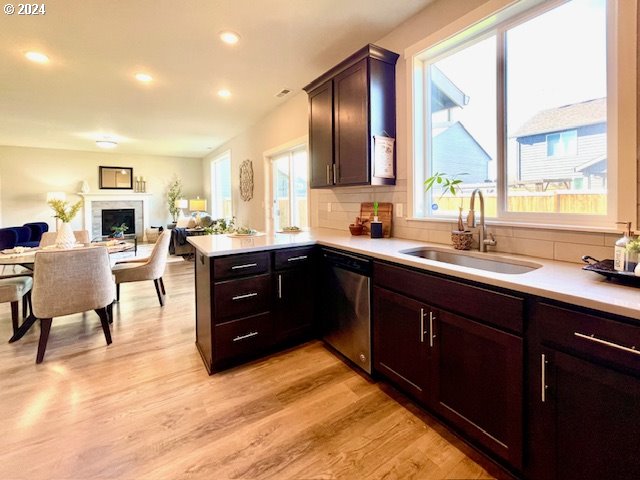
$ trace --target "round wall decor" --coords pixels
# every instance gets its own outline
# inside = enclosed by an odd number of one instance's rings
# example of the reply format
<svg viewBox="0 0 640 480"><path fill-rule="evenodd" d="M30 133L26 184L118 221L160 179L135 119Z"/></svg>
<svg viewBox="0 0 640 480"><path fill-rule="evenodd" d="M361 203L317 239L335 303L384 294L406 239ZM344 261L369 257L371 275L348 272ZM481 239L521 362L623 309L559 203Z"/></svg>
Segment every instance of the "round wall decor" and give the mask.
<svg viewBox="0 0 640 480"><path fill-rule="evenodd" d="M240 193L242 200L246 201L250 201L253 196L253 189L254 185L252 164L251 160L247 159L248 160L243 161L240 167Z"/></svg>

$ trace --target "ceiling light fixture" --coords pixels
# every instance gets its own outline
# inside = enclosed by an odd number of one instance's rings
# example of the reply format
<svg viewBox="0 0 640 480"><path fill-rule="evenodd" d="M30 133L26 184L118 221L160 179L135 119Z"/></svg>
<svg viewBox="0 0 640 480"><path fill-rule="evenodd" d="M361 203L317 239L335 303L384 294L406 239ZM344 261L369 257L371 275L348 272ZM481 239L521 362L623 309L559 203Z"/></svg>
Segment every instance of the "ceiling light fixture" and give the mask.
<svg viewBox="0 0 640 480"><path fill-rule="evenodd" d="M234 45L238 42L240 38L239 34L236 33L232 31L224 31L219 33L219 37L223 42L228 44L230 45Z"/></svg>
<svg viewBox="0 0 640 480"><path fill-rule="evenodd" d="M138 73L134 75L137 81L144 83L148 83L152 81L153 79L154 78L150 75L145 73Z"/></svg>
<svg viewBox="0 0 640 480"><path fill-rule="evenodd" d="M222 89L217 92L218 96L222 97L223 98L228 98L231 96L231 92L229 90L225 89Z"/></svg>
<svg viewBox="0 0 640 480"><path fill-rule="evenodd" d="M44 64L49 62L49 57L46 55L40 52L32 51L30 51L25 53L25 57L32 62Z"/></svg>
<svg viewBox="0 0 640 480"><path fill-rule="evenodd" d="M97 140L96 143L97 146L104 149L112 149L116 148L118 144L117 142L112 140L103 139L101 140Z"/></svg>

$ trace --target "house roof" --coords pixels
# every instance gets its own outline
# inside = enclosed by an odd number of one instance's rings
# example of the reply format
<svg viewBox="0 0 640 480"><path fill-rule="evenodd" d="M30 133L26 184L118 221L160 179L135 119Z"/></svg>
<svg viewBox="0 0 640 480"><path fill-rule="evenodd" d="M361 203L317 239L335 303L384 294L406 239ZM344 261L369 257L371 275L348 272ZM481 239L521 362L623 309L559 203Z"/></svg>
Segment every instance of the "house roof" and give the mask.
<svg viewBox="0 0 640 480"><path fill-rule="evenodd" d="M551 132L561 131L582 126L602 123L606 123L606 97L563 106L541 111L536 114L524 123L518 131L512 136L516 138Z"/></svg>
<svg viewBox="0 0 640 480"><path fill-rule="evenodd" d="M456 107L463 107L469 103L469 97L462 91L438 68L433 64L430 69L431 81L431 93L433 104L431 108L433 112L444 110Z"/></svg>
<svg viewBox="0 0 640 480"><path fill-rule="evenodd" d="M460 121L456 121L452 122L448 122L433 126L433 137L435 138L445 134L445 133L454 137L464 136L466 138L470 139L478 148L478 150L487 162L491 160L491 156L486 151Z"/></svg>

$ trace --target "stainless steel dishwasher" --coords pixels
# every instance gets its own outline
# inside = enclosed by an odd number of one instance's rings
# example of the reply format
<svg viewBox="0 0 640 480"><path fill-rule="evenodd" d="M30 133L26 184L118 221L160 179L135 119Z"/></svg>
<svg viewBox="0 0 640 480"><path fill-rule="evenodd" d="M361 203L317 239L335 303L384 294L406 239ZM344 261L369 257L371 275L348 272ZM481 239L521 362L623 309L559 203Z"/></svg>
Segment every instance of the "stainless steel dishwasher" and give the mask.
<svg viewBox="0 0 640 480"><path fill-rule="evenodd" d="M371 356L370 282L372 264L371 259L357 255L322 248L322 257L324 265L322 292L323 301L322 312L322 325L324 341L349 360L370 374L372 367Z"/></svg>

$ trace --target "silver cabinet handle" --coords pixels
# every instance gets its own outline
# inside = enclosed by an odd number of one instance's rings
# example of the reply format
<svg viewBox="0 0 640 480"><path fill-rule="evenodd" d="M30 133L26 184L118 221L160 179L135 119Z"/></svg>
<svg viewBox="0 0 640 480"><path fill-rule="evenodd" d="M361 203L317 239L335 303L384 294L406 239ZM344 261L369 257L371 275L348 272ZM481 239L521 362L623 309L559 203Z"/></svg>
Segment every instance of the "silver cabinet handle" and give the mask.
<svg viewBox="0 0 640 480"><path fill-rule="evenodd" d="M282 275L280 274L278 274L278 298L281 299L282 297Z"/></svg>
<svg viewBox="0 0 640 480"><path fill-rule="evenodd" d="M420 342L424 344L424 336L425 332L424 325L424 319L425 317L424 308L420 308Z"/></svg>
<svg viewBox="0 0 640 480"><path fill-rule="evenodd" d="M331 165L327 164L326 167L326 182L327 184L331 184L331 177L330 179L331 173L330 174L331 169Z"/></svg>
<svg viewBox="0 0 640 480"><path fill-rule="evenodd" d="M288 258L287 260L288 262L304 260L308 258L308 256L306 255L300 255L300 256Z"/></svg>
<svg viewBox="0 0 640 480"><path fill-rule="evenodd" d="M577 332L573 332L575 336L589 341L615 349L623 351L637 355L640 355L640 351L636 350L636 346L628 347L621 345L598 338L593 335L588 335Z"/></svg>
<svg viewBox="0 0 640 480"><path fill-rule="evenodd" d="M541 401L543 404L546 400L546 391L547 387L546 380L546 365L547 363L545 354L541 354Z"/></svg>
<svg viewBox="0 0 640 480"><path fill-rule="evenodd" d="M338 165L334 164L332 167L333 175L333 184L337 184L337 173Z"/></svg>
<svg viewBox="0 0 640 480"><path fill-rule="evenodd" d="M231 267L232 270L248 268L257 266L257 263L249 263L251 264L235 265Z"/></svg>
<svg viewBox="0 0 640 480"><path fill-rule="evenodd" d="M243 335L240 335L234 338L233 341L234 342L240 341L242 340L256 336L260 333L256 331Z"/></svg>
<svg viewBox="0 0 640 480"><path fill-rule="evenodd" d="M436 318L435 317L432 311L430 311L429 314L429 329L430 335L429 339L430 347L433 347L434 343L434 339L436 335L434 334L433 323Z"/></svg>
<svg viewBox="0 0 640 480"><path fill-rule="evenodd" d="M257 291L252 293L244 294L243 295L239 295L232 297L232 300L239 300L254 297L258 295Z"/></svg>

